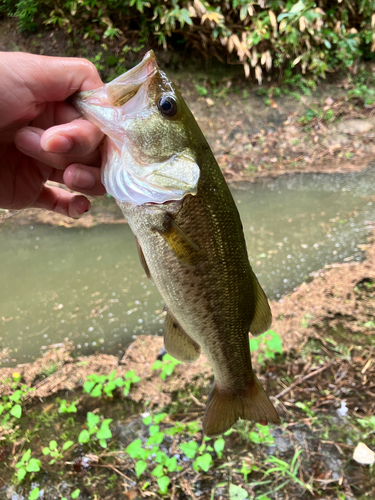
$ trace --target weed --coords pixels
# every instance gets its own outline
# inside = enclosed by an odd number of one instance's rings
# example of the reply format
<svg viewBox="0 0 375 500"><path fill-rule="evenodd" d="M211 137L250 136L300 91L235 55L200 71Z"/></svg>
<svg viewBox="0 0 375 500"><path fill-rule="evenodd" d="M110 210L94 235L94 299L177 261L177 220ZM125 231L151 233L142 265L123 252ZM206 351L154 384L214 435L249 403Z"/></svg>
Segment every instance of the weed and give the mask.
<svg viewBox="0 0 375 500"><path fill-rule="evenodd" d="M152 370L161 370L160 377L162 380L166 380L166 378L172 374L175 368L178 364L181 364L181 362L177 360L168 354L165 354L162 360L157 360L152 366Z"/></svg>
<svg viewBox="0 0 375 500"><path fill-rule="evenodd" d="M28 473L32 473L40 471L40 467L41 463L39 459L31 458L31 449L24 452L20 461L16 463L16 468L18 469L17 476L18 482L22 482L25 477Z"/></svg>
<svg viewBox="0 0 375 500"><path fill-rule="evenodd" d="M274 456L270 456L265 460L265 464L270 464L273 466L266 471L264 475L265 477L271 474L274 474L278 476L285 477L292 482L297 484L307 490L312 492L312 488L311 484L306 483L300 480L297 476L299 468L299 457L302 452L302 449L296 449L295 453L290 464ZM276 488L271 491L275 492ZM281 489L279 484L279 487L276 489ZM283 483L284 486L287 483Z"/></svg>
<svg viewBox="0 0 375 500"><path fill-rule="evenodd" d="M109 425L112 421L112 419L104 419L99 426L100 421L100 417L92 412L88 412L87 417L87 429L82 430L78 437L78 442L82 444L89 443L94 435L102 448L107 448L107 440L112 438L112 433L110 429L109 430Z"/></svg>
<svg viewBox="0 0 375 500"><path fill-rule="evenodd" d="M269 330L264 333L256 337L252 337L250 340L250 350L253 352L261 348L260 352L258 355L258 362L261 363L268 360L274 359L277 353L282 354L282 340L279 334L278 334L272 330Z"/></svg>
<svg viewBox="0 0 375 500"><path fill-rule="evenodd" d="M44 447L42 450L43 455L48 456L46 455L51 455L51 459L49 463L51 465L55 463L56 461L64 459L63 458L63 452L67 450L74 445L74 441L65 441L60 450L57 443L55 440L51 440L48 447Z"/></svg>
<svg viewBox="0 0 375 500"><path fill-rule="evenodd" d="M130 371L125 374L124 377L116 377L116 370L114 370L108 375L104 375L92 374L88 376L83 386L84 391L94 397L100 397L104 394L108 397L113 397L113 392L118 388L123 387L123 392L125 396L128 396L130 391L131 385L140 381L140 378L136 375L134 371Z"/></svg>

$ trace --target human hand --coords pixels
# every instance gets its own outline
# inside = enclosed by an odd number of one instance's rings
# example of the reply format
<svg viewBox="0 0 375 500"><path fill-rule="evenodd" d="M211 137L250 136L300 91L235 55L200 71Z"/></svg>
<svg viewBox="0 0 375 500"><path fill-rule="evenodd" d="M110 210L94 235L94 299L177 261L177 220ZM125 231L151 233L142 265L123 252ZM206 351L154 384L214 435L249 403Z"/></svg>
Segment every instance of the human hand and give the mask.
<svg viewBox="0 0 375 500"><path fill-rule="evenodd" d="M2 91L2 98L0 102L0 207L14 210L31 207L46 209L76 218L89 210L90 202L85 196L73 194L63 189L45 185L47 180L63 183L69 188L87 195L102 195L106 191L100 180L101 155L98 149L104 136L97 126L81 118L78 111L66 101L68 97L78 91L95 89L103 85L95 67L90 62L83 59L50 57L21 53L12 53L0 52L0 87Z"/></svg>

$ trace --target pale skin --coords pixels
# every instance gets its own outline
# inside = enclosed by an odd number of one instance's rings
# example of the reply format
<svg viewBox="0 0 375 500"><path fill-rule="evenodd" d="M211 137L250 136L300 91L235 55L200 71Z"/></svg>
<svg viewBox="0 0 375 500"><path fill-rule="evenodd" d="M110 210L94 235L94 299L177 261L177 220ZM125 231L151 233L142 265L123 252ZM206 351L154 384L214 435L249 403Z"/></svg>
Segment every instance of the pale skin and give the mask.
<svg viewBox="0 0 375 500"><path fill-rule="evenodd" d="M81 118L80 113L66 101L75 92L95 89L103 85L95 67L88 61L83 59L50 57L19 53L0 52L0 87L1 91L0 110L0 208L15 210L32 207L45 209L75 218L79 217L90 209L90 202L85 195L101 195L105 193L105 189L101 182L100 169L101 163L100 146L104 137L101 131L93 124ZM45 185L48 180L64 184L77 193L72 193L57 186Z"/></svg>

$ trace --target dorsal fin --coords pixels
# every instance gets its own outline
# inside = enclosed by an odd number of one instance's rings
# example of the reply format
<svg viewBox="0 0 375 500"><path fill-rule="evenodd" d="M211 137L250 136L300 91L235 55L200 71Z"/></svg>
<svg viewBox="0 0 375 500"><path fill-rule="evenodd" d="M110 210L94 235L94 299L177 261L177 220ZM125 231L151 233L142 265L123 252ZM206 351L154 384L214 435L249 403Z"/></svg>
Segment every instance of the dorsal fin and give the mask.
<svg viewBox="0 0 375 500"><path fill-rule="evenodd" d="M255 309L254 314L250 328L250 332L254 335L258 335L267 331L270 327L272 323L272 315L268 301L266 296L258 281L258 279L252 271L253 285L254 295Z"/></svg>
<svg viewBox="0 0 375 500"><path fill-rule="evenodd" d="M168 353L169 354L180 361L187 362L192 362L199 358L200 354L200 347L182 328L167 308L167 314L165 322L164 343L165 348Z"/></svg>

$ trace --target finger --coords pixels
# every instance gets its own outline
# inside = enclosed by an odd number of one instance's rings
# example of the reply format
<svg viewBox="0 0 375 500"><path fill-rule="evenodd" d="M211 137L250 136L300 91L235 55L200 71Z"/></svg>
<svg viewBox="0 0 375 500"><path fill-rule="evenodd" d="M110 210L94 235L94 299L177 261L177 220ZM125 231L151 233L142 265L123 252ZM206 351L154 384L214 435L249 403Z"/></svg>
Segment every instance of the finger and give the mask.
<svg viewBox="0 0 375 500"><path fill-rule="evenodd" d="M103 140L104 135L98 127L89 121L82 119L77 119L72 122L50 128L43 133L41 137L41 147L44 151L57 154L68 154L83 157L95 151Z"/></svg>
<svg viewBox="0 0 375 500"><path fill-rule="evenodd" d="M100 169L80 164L72 164L63 172L63 183L70 189L81 192L84 194L92 196L99 196L105 194L106 190L101 181L101 173Z"/></svg>
<svg viewBox="0 0 375 500"><path fill-rule="evenodd" d="M64 169L71 164L77 162L99 167L101 166L101 156L98 149L84 156L80 156L67 154L59 154L43 151L41 143L41 138L44 132L44 131L35 127L26 127L16 132L14 139L15 144L20 151L36 160L42 164L46 164L58 169Z"/></svg>
<svg viewBox="0 0 375 500"><path fill-rule="evenodd" d="M36 208L40 208L48 210L71 217L76 219L80 217L85 213L89 211L91 205L88 199L81 195L75 195L60 188L44 186L38 198L32 207Z"/></svg>

